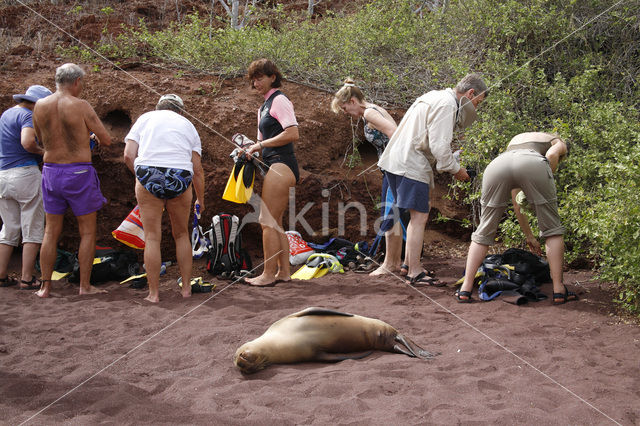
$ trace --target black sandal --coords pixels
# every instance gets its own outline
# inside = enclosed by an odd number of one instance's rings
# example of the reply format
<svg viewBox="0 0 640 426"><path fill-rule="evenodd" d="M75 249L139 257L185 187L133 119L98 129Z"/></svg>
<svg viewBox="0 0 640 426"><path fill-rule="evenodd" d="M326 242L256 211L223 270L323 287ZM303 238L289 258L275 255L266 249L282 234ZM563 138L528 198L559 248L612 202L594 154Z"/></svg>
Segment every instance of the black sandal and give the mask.
<svg viewBox="0 0 640 426"><path fill-rule="evenodd" d="M19 288L21 290L36 290L40 288L41 284L36 282L38 281L37 280L35 276L32 276L32 279L29 281L21 280L20 282L21 284Z"/></svg>
<svg viewBox="0 0 640 426"><path fill-rule="evenodd" d="M471 303L475 300L472 299L472 291L465 291L457 290L454 295L459 303Z"/></svg>
<svg viewBox="0 0 640 426"><path fill-rule="evenodd" d="M570 301L577 301L578 297L576 293L568 291L568 289L563 285L564 289L565 289L564 293L553 293L552 299L554 305L560 305Z"/></svg>
<svg viewBox="0 0 640 426"><path fill-rule="evenodd" d="M406 276L408 275L408 271L409 269L408 265L404 264L403 263L400 267L399 275L402 276Z"/></svg>
<svg viewBox="0 0 640 426"><path fill-rule="evenodd" d="M0 278L0 287L8 287L13 286L17 284L17 281L13 278L11 278L8 276L4 278Z"/></svg>

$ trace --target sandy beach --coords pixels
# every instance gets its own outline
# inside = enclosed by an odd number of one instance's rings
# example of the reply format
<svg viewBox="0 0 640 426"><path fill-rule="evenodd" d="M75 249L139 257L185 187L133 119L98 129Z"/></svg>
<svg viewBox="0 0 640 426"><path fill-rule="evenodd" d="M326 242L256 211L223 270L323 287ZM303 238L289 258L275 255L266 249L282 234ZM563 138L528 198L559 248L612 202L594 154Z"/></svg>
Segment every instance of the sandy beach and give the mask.
<svg viewBox="0 0 640 426"><path fill-rule="evenodd" d="M32 292L0 288L0 396L0 422L4 424L279 424L582 424L637 424L640 420L640 371L637 355L640 344L640 328L622 321L611 312L612 291L607 285L591 280L589 271L567 271L564 282L578 291L581 301L553 307L549 300L517 306L498 301L460 305L452 297L453 288L413 288L393 276L373 278L352 272L258 288L216 279L214 292L182 300L175 284L176 266L161 281L161 303L154 306L142 301L147 291L131 289L118 283L103 284L109 294L87 297L78 296L76 285L57 282L53 285L60 297L40 301ZM379 351L361 360L349 360L333 364L311 363L272 366L248 377L241 374L231 361L238 346L261 335L273 321L309 306L324 307L384 320L437 356L430 362ZM454 282L463 272L463 259L430 258L425 262L443 281ZM207 277L203 261L196 261L197 273ZM547 283L542 290L549 295L552 287Z"/></svg>

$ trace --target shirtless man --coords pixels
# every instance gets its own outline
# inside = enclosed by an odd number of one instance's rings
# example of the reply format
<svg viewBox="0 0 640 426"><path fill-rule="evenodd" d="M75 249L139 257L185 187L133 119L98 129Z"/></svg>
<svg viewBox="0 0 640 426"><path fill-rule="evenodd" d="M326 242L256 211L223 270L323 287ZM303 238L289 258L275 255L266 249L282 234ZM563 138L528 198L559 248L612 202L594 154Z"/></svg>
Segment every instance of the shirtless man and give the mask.
<svg viewBox="0 0 640 426"><path fill-rule="evenodd" d="M77 97L82 92L84 71L75 64L68 63L57 68L55 76L56 89L55 93L37 102L33 112L33 123L36 134L44 149L44 164L42 172L42 182L43 202L46 215L45 233L40 252L42 279L41 289L36 293L39 297L49 297L51 289L51 278L57 254L57 242L63 228L63 216L69 206L77 219L81 239L79 249L80 288L79 295L105 292L90 285L90 278L95 251L96 235L96 212L107 202L100 190L98 176L91 163L90 132L95 133L98 142L108 147L111 143L111 137L88 102Z"/></svg>

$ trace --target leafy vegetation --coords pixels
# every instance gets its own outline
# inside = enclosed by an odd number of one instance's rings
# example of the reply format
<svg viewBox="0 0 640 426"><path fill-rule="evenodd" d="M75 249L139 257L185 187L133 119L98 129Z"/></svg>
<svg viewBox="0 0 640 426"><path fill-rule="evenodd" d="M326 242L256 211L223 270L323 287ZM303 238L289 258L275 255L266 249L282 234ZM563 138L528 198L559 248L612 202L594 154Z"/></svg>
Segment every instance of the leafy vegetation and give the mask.
<svg viewBox="0 0 640 426"><path fill-rule="evenodd" d="M250 61L260 57L272 58L289 78L334 92L347 75L358 81L372 101L406 107L418 96L431 89L453 86L459 78L471 71L483 72L492 92L481 108L480 119L463 139L463 162L481 170L502 151L512 136L523 131L554 131L570 142L570 156L561 166L556 176L561 216L566 227L567 260L587 257L598 267L602 277L620 283L619 301L628 309L640 314L640 191L640 128L638 111L640 63L640 31L636 0L451 0L446 7L421 16L413 12L416 3L409 0L373 0L352 15L328 14L319 21L311 21L306 14L286 16L279 5L268 11L255 10L253 22L238 30L219 25L221 18L203 17L193 14L161 31L151 31L142 21L112 42L96 46L100 53L119 62L129 57L151 58L217 75L242 75ZM520 244L523 240L512 214L502 225L502 238L509 244ZM467 192L466 201L472 203L478 198L477 187ZM75 55L87 55L80 49L76 49Z"/></svg>

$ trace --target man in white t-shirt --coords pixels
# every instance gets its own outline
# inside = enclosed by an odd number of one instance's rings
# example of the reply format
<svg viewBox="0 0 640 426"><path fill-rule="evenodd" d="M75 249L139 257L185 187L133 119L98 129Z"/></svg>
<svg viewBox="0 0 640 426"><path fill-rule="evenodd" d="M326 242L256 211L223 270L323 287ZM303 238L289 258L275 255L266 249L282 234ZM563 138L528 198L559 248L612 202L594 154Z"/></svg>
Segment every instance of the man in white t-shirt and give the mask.
<svg viewBox="0 0 640 426"><path fill-rule="evenodd" d="M193 124L183 116L184 104L181 98L173 93L161 96L155 111L145 113L138 118L125 138L126 144L124 154L125 165L136 175L135 191L145 235L145 247L144 258L150 295L145 299L152 302L159 302L159 280L161 264L160 244L162 235L161 226L163 210L167 210L171 220L172 232L176 246L176 255L184 285L181 290L183 297L189 297L191 293L190 284L191 280L192 258L190 235L188 228L192 197L191 184L195 190L196 200L200 212L204 211L204 174L201 162L201 141Z"/></svg>

